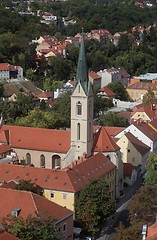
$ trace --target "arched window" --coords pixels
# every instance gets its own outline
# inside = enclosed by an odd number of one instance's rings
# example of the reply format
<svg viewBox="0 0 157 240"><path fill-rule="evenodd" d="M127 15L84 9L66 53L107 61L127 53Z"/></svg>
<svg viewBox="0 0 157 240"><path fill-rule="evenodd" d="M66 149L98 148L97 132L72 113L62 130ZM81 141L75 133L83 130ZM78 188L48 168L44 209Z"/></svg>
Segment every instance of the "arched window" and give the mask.
<svg viewBox="0 0 157 240"><path fill-rule="evenodd" d="M61 166L61 159L59 155L53 155L52 158L52 168L58 168L56 167L60 168Z"/></svg>
<svg viewBox="0 0 157 240"><path fill-rule="evenodd" d="M77 125L77 140L80 140L80 129L81 127L79 122Z"/></svg>
<svg viewBox="0 0 157 240"><path fill-rule="evenodd" d="M77 115L81 115L82 113L82 105L79 100L77 103Z"/></svg>
<svg viewBox="0 0 157 240"><path fill-rule="evenodd" d="M45 156L42 154L40 157L40 166L41 168L45 168Z"/></svg>
<svg viewBox="0 0 157 240"><path fill-rule="evenodd" d="M31 165L31 157L30 153L27 153L26 156L26 164Z"/></svg>

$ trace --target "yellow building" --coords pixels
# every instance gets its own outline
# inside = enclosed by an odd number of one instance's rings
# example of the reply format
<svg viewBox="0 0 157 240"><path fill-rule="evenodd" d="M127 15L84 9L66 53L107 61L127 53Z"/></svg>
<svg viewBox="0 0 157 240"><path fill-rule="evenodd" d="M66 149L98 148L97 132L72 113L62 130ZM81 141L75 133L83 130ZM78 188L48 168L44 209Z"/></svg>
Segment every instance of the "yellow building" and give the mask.
<svg viewBox="0 0 157 240"><path fill-rule="evenodd" d="M0 164L0 182L13 180L18 183L21 179L27 180L31 180L31 182L40 185L44 190L44 194L46 198L62 206L74 211L74 205L75 199L82 188L90 179L104 178L109 186L109 190L113 199L115 199L115 184L116 186L115 180L116 166L107 158L101 153L99 153L87 159L83 159L83 158L61 170L57 169L54 170L50 169L36 168L28 166L17 165L11 164Z"/></svg>
<svg viewBox="0 0 157 240"><path fill-rule="evenodd" d="M150 147L145 144L142 142L130 132L126 132L117 142L117 144L120 148L123 163L129 163L133 165L134 166L141 166L140 169L140 173L142 173L144 172L147 165L147 162L148 156L150 152Z"/></svg>
<svg viewBox="0 0 157 240"><path fill-rule="evenodd" d="M134 101L137 101L144 98L142 97L147 93L149 89L152 89L155 95L157 95L156 81L149 81L151 82L143 81L139 81L141 80L137 78L135 79L131 79L130 83L127 87L126 89L129 95Z"/></svg>

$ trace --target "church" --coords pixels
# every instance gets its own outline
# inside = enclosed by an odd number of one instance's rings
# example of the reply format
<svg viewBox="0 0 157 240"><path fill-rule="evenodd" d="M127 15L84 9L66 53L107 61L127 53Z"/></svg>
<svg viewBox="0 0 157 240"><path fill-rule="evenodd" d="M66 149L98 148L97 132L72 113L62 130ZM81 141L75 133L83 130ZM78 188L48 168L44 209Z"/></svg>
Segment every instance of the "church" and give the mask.
<svg viewBox="0 0 157 240"><path fill-rule="evenodd" d="M123 176L123 165L120 154L120 149L102 126L97 131L93 132L93 95L92 86L88 78L88 73L86 64L84 35L82 33L82 38L79 55L76 77L75 79L73 92L71 96L71 130L59 130L27 127L3 125L0 130L0 144L4 144L10 147L16 154L20 163L22 164L33 165L40 168L61 169L66 167L71 164L76 162L83 157L88 158L100 152L107 156L117 168L116 181L117 191L116 195L118 197L122 188Z"/></svg>

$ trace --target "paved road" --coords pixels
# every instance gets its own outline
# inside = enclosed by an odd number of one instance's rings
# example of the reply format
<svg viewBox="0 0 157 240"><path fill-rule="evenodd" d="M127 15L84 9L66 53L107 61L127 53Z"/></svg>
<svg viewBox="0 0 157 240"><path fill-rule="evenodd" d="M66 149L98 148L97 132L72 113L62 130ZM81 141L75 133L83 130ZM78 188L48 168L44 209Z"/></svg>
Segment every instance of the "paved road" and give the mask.
<svg viewBox="0 0 157 240"><path fill-rule="evenodd" d="M121 222L127 227L129 226L129 212L127 208L128 205L131 200L133 195L137 192L141 185L142 181L143 180L139 178L132 186L125 189L123 198L120 199L117 204L116 211L114 218L109 220L103 224L102 229L97 240L110 240L115 234L116 229L119 225L120 221Z"/></svg>

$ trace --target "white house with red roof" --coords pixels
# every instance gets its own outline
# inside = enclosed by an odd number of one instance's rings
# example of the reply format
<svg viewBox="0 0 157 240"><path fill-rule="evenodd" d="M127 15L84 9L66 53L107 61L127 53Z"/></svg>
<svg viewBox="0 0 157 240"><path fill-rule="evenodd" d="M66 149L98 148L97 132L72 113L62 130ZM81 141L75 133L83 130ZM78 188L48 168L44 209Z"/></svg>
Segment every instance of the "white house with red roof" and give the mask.
<svg viewBox="0 0 157 240"><path fill-rule="evenodd" d="M23 80L23 68L19 66L15 66L8 63L0 63L0 78L1 80L5 80L9 82L18 81Z"/></svg>
<svg viewBox="0 0 157 240"><path fill-rule="evenodd" d="M106 86L104 87L102 87L99 91L98 96L100 96L104 98L106 98L112 100L113 100L114 97L115 99L116 94Z"/></svg>
<svg viewBox="0 0 157 240"><path fill-rule="evenodd" d="M157 146L157 131L151 127L148 123L145 122L140 119L135 122L134 122L124 130L116 135L115 137L118 138L122 138L122 136L128 132L132 133L132 134L142 142L151 148L150 152L151 151L154 152L156 150Z"/></svg>
<svg viewBox="0 0 157 240"><path fill-rule="evenodd" d="M55 219L54 224L56 224L59 228L62 235L65 239L69 239L72 240L73 238L73 213L72 211L53 202L48 200L45 198L36 194L32 193L33 192L14 190L10 189L0 188L1 201L0 210L0 220L1 220L9 215L11 215L17 217L21 217L25 220L30 214L33 218L38 216L44 218L52 217Z"/></svg>
<svg viewBox="0 0 157 240"><path fill-rule="evenodd" d="M117 69L113 67L109 69L107 69L101 70L96 73L100 76L101 76L101 87L107 86L109 83L120 82L124 85L126 86L128 84L129 80L129 75L124 69L120 68Z"/></svg>

